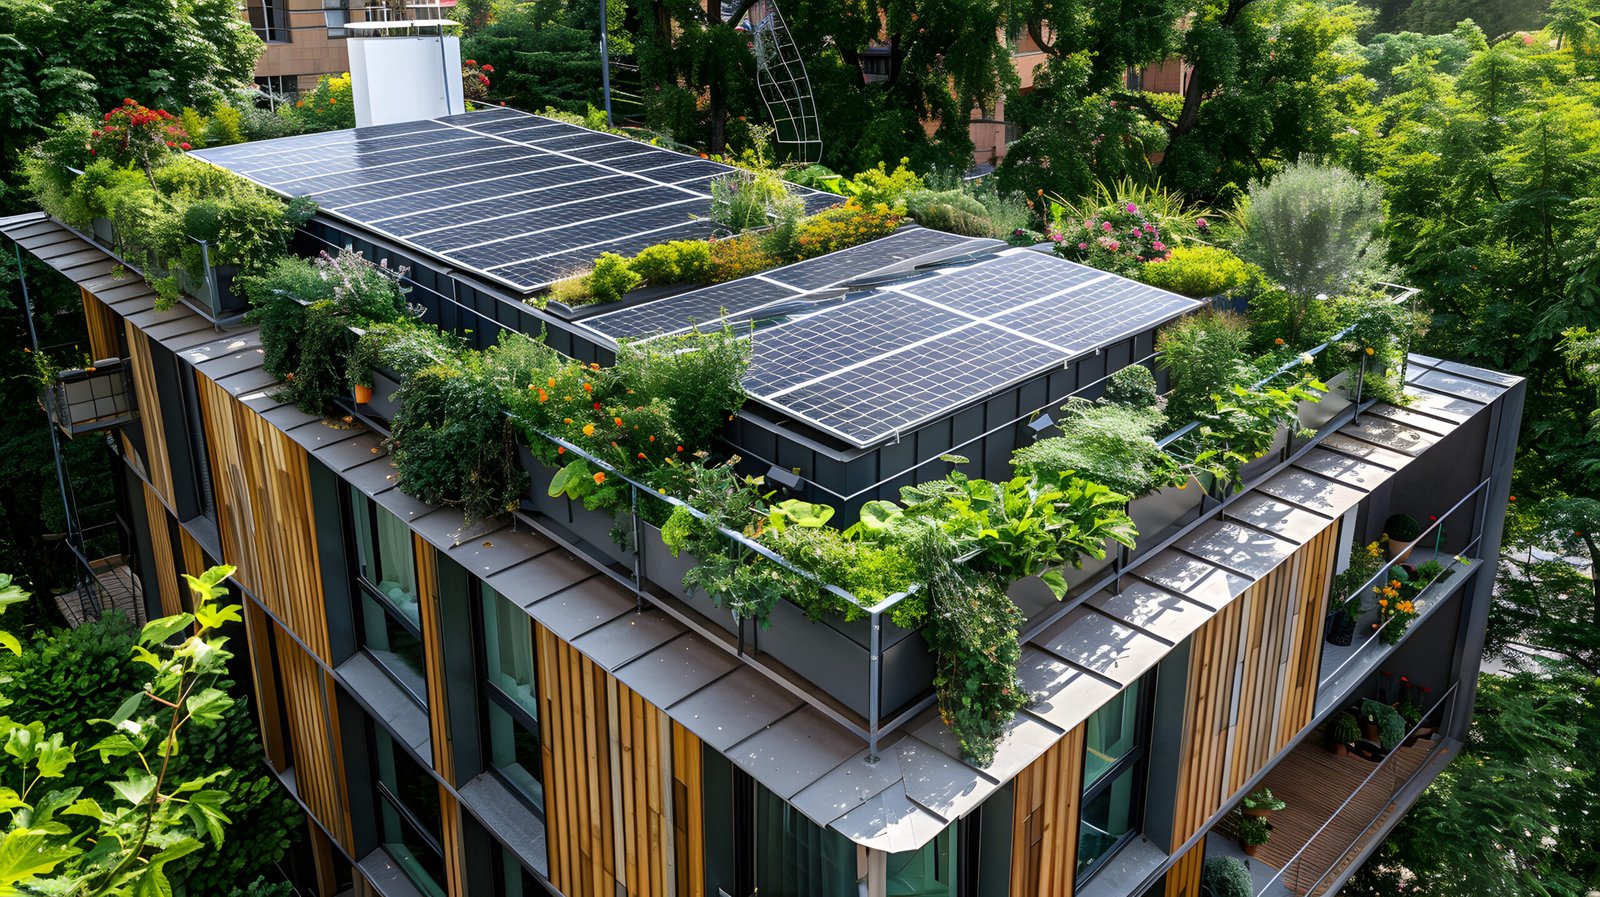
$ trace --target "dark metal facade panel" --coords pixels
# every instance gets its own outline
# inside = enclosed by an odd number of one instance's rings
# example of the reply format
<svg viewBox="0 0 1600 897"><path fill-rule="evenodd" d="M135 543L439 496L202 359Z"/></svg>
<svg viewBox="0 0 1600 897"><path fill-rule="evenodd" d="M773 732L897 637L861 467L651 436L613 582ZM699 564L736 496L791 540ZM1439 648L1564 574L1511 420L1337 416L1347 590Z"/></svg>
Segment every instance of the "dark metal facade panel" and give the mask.
<svg viewBox="0 0 1600 897"><path fill-rule="evenodd" d="M1279 500L1262 492L1254 491L1229 504L1224 513L1224 517L1267 532L1298 545L1305 544L1331 524L1331 518Z"/></svg>
<svg viewBox="0 0 1600 897"><path fill-rule="evenodd" d="M1089 598L1087 604L1113 618L1121 620L1172 644L1177 644L1194 632L1215 614L1210 608L1144 582L1135 582L1116 593L1103 591Z"/></svg>
<svg viewBox="0 0 1600 897"><path fill-rule="evenodd" d="M846 732L809 706L802 706L794 712L763 728L725 752L732 761L782 798L787 800L829 771L859 753L862 745L859 739ZM818 820L824 824L833 820Z"/></svg>
<svg viewBox="0 0 1600 897"><path fill-rule="evenodd" d="M683 626L672 618L652 609L644 612L622 615L578 637L572 644L583 654L606 670L612 671L658 648L683 632ZM698 693L703 694L715 688L714 684Z"/></svg>
<svg viewBox="0 0 1600 897"><path fill-rule="evenodd" d="M660 708L667 708L713 682L739 665L739 661L724 651L686 633L616 670L618 678L651 703Z"/></svg>
<svg viewBox="0 0 1600 897"><path fill-rule="evenodd" d="M740 742L800 707L802 703L800 699L754 670L740 667L672 706L669 711L673 717L708 745L724 753Z"/></svg>
<svg viewBox="0 0 1600 897"><path fill-rule="evenodd" d="M570 643L583 634L624 614L637 612L637 601L627 595L611 580L603 575L596 574L546 598L526 606L532 616L559 638Z"/></svg>

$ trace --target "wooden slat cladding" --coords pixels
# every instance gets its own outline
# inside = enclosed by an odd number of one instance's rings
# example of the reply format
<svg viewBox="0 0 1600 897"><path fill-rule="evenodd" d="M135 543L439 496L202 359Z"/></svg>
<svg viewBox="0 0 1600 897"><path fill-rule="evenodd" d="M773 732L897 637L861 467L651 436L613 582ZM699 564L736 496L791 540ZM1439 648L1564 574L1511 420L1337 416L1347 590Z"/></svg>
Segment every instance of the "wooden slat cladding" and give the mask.
<svg viewBox="0 0 1600 897"><path fill-rule="evenodd" d="M1201 897L1201 887L1205 857L1205 844L1196 844L1166 871L1162 893L1163 897Z"/></svg>
<svg viewBox="0 0 1600 897"><path fill-rule="evenodd" d="M169 508L173 506L174 486L165 432L161 424L159 396L148 336L128 322L125 328L137 404L142 411L145 472L151 484Z"/></svg>
<svg viewBox="0 0 1600 897"><path fill-rule="evenodd" d="M435 769L449 781L454 781L454 761L450 733L449 695L447 689L438 580L438 560L432 545L413 532L413 552L418 593L418 610L422 628L430 735Z"/></svg>
<svg viewBox="0 0 1600 897"><path fill-rule="evenodd" d="M339 749L339 721L334 687L330 677L292 638L280 632L275 640L279 664L281 695L286 708L298 790L301 798L327 831L349 851L353 849L346 784L343 778L343 762Z"/></svg>
<svg viewBox="0 0 1600 897"><path fill-rule="evenodd" d="M1182 841L1193 835L1222 804L1271 761L1310 720L1313 715L1322 618L1337 544L1338 525L1334 523L1258 582L1194 634L1190 661L1184 743L1174 822L1174 837Z"/></svg>
<svg viewBox="0 0 1600 897"><path fill-rule="evenodd" d="M439 797L442 849L445 871L445 891L451 895L465 895L469 893L467 882L468 877L466 869L465 844L459 803L449 789L440 783L437 787Z"/></svg>
<svg viewBox="0 0 1600 897"><path fill-rule="evenodd" d="M700 739L675 722L671 726L672 748L672 816L674 839L675 880L679 897L688 897L705 893L704 794L702 755L703 745Z"/></svg>
<svg viewBox="0 0 1600 897"><path fill-rule="evenodd" d="M121 356L117 324L117 316L103 303L90 292L80 287L81 296L91 355L95 361Z"/></svg>
<svg viewBox="0 0 1600 897"><path fill-rule="evenodd" d="M1079 725L1018 775L1014 782L1011 889L1011 897L1051 897L1072 893L1074 887L1082 782L1085 726Z"/></svg>
<svg viewBox="0 0 1600 897"><path fill-rule="evenodd" d="M238 568L236 578L325 662L329 660L328 628L320 574L308 463L304 450L283 433L207 378L196 375L217 500L223 556Z"/></svg>
<svg viewBox="0 0 1600 897"><path fill-rule="evenodd" d="M621 892L633 897L690 897L704 893L704 811L700 739L542 627L536 628L550 879L568 897L613 897Z"/></svg>
<svg viewBox="0 0 1600 897"><path fill-rule="evenodd" d="M184 612L183 596L177 572L177 563L171 539L170 517L167 509L153 489L147 484L141 483L154 565L154 581L146 583L147 588L153 586L157 589L163 617Z"/></svg>
<svg viewBox="0 0 1600 897"><path fill-rule="evenodd" d="M288 733L282 731L280 706L282 685L278 680L272 653L271 638L274 624L254 601L233 597L242 604L247 645L251 658L251 672L255 687L255 707L267 761L275 771L282 772L289 766Z"/></svg>

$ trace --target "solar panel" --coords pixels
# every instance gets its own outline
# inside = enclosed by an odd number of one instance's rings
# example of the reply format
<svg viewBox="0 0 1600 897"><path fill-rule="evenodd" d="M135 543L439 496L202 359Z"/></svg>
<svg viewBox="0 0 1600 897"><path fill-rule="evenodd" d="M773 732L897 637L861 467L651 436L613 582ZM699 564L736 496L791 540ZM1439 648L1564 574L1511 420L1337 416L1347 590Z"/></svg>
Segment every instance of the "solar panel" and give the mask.
<svg viewBox="0 0 1600 897"><path fill-rule="evenodd" d="M871 291L850 301L798 317L779 326L756 331L751 337L752 359L744 384L753 393L778 396L785 390L944 333L967 322L961 318L903 294Z"/></svg>
<svg viewBox="0 0 1600 897"><path fill-rule="evenodd" d="M752 309L801 295L795 289L756 278L745 278L740 280L711 286L673 296L670 302L653 302L585 319L583 323L591 329L614 340L633 339L687 330L690 324L714 322L724 316L740 316Z"/></svg>
<svg viewBox="0 0 1600 897"><path fill-rule="evenodd" d="M998 241L976 239L925 228L903 228L890 236L766 272L764 277L802 289L815 289L844 282L852 278L889 270L903 263L938 254L947 254L954 250L971 251L1002 246Z"/></svg>
<svg viewBox="0 0 1600 897"><path fill-rule="evenodd" d="M709 236L710 180L735 171L729 166L502 107L437 119L299 136L198 151L192 153L288 196L310 196L326 213L522 292L535 292L607 251L630 254L659 241ZM840 201L830 195L802 189L808 208L819 208Z"/></svg>
<svg viewBox="0 0 1600 897"><path fill-rule="evenodd" d="M763 401L851 442L864 447L906 431L1066 361L1068 355L1060 350L1016 340L1010 333L992 325L975 322L958 329L782 391L759 396Z"/></svg>

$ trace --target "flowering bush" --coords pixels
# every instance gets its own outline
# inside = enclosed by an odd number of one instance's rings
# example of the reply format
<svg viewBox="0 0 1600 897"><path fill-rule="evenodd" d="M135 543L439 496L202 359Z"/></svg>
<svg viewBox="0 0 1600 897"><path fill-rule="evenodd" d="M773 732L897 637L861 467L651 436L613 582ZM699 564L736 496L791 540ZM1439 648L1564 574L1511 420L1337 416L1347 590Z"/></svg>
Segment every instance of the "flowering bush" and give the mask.
<svg viewBox="0 0 1600 897"><path fill-rule="evenodd" d="M808 259L889 235L899 226L900 216L888 206L880 203L867 207L854 199L840 206L829 209L807 218L799 224L794 238L799 259Z"/></svg>
<svg viewBox="0 0 1600 897"><path fill-rule="evenodd" d="M1161 229L1141 212L1136 203L1128 202L1101 208L1094 214L1079 220L1061 223L1049 233L1049 239L1057 245L1057 253L1065 258L1126 276L1136 276L1145 263L1167 260L1171 254L1171 247L1164 241Z"/></svg>
<svg viewBox="0 0 1600 897"><path fill-rule="evenodd" d="M489 76L494 70L492 65L486 63L481 65L473 59L468 59L463 62L461 70L463 85L463 96L467 101L482 102L487 100L491 83Z"/></svg>
<svg viewBox="0 0 1600 897"><path fill-rule="evenodd" d="M709 246L709 280L714 283L721 283L760 272L777 264L777 260L766 252L758 236L753 234L712 241Z"/></svg>
<svg viewBox="0 0 1600 897"><path fill-rule="evenodd" d="M1373 592L1378 596L1377 600L1379 615L1379 635L1382 642L1389 645L1398 643L1418 614L1414 601L1416 585L1403 567L1392 567L1388 579L1374 587Z"/></svg>
<svg viewBox="0 0 1600 897"><path fill-rule="evenodd" d="M1197 245L1176 247L1167 252L1165 256L1140 267L1136 276L1150 285L1194 298L1204 298L1228 292L1248 284L1260 276L1259 269L1245 262L1229 251L1214 246Z"/></svg>
<svg viewBox="0 0 1600 897"><path fill-rule="evenodd" d="M122 105L103 115L102 124L90 133L89 152L98 159L106 159L118 167L135 164L149 172L160 158L175 150L187 150L191 148L188 135L177 118L164 109L150 109L131 99L125 99Z"/></svg>
<svg viewBox="0 0 1600 897"><path fill-rule="evenodd" d="M337 76L323 75L313 90L304 94L291 106L281 107L280 114L287 118L296 132L316 132L356 127L352 86L349 72Z"/></svg>

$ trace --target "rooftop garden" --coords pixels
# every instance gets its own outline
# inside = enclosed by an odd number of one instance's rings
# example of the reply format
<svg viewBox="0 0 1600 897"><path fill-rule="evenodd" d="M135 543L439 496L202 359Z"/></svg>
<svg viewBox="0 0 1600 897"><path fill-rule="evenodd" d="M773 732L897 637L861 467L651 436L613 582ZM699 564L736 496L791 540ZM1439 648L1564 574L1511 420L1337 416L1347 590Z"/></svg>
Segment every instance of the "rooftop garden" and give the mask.
<svg viewBox="0 0 1600 897"><path fill-rule="evenodd" d="M1018 580L1035 579L1059 599L1068 596L1070 572L1138 543L1130 502L1158 490L1192 488L1220 495L1240 487L1240 467L1264 454L1328 388L1323 379L1350 371L1364 396L1398 399L1402 351L1417 322L1376 285L1364 185L1353 181L1331 195L1283 187L1288 175L1253 193L1244 213L1225 219L1186 206L1159 190L1121 185L1077 201L1000 199L978 184L937 189L903 167L832 182L815 171L791 173L850 195L842 205L809 217L775 170L748 170L717 185L714 215L729 235L716 241L662 244L628 259L602 255L591 271L552 291L562 301L605 301L644 283L731 279L778 263L825 253L890 232L905 219L976 235L1049 243L1064 256L1237 310L1207 310L1170 324L1160 336L1157 357L1125 368L1061 407L1060 434L1017 447L1012 478L992 481L964 474L965 459L947 456L944 474L902 489L897 500L871 501L849 520L748 473L719 437L742 405L749 344L732 328L621 345L612 366L579 363L552 350L536 335L508 333L484 352L428 324L406 303L406 271L373 264L351 250L304 260L284 251L301 210L207 164L180 156L188 134L175 118L129 103L96 125L69 121L30 155L29 180L42 206L73 225L111 218L123 257L144 268L167 298L205 240L211 264L234 264L282 398L313 414L345 415L350 394L393 402L388 443L403 491L430 503L458 507L472 520L494 517L529 501L569 501L614 519L616 541L638 551L641 531L692 562L675 587L764 627L786 605L814 620L879 618L923 636L931 653L938 706L972 763L987 764L1008 722L1030 699L1016 677L1023 612L1008 592ZM1335 227L1308 227L1305 203L1327 221ZM1156 370L1171 384L1158 395Z"/></svg>

